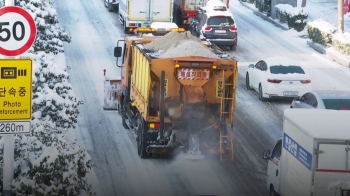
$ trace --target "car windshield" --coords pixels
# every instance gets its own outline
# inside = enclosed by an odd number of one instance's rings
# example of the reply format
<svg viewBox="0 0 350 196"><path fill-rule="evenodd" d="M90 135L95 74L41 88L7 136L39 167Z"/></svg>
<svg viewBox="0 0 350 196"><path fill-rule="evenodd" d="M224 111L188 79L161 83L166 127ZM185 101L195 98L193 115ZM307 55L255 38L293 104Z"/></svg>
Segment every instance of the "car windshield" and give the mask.
<svg viewBox="0 0 350 196"><path fill-rule="evenodd" d="M207 24L208 26L212 26L212 25L217 26L224 25L222 26L229 25L231 26L234 25L234 21L231 17L219 16L213 16L208 19Z"/></svg>
<svg viewBox="0 0 350 196"><path fill-rule="evenodd" d="M350 99L323 99L324 104L326 109L341 110L350 110Z"/></svg>
<svg viewBox="0 0 350 196"><path fill-rule="evenodd" d="M295 73L300 74L305 74L304 70L299 66L293 65L286 66L280 65L272 65L274 66L270 66L270 72L273 74L291 74Z"/></svg>

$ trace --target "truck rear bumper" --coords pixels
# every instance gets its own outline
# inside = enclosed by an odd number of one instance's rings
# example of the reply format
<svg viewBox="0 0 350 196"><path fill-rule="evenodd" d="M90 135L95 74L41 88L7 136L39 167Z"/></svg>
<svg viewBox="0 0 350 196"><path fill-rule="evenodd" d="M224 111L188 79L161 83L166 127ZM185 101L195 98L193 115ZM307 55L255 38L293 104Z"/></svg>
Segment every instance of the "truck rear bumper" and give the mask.
<svg viewBox="0 0 350 196"><path fill-rule="evenodd" d="M148 147L147 145L146 152L149 153L162 154L166 154L170 152L173 148L171 147L167 147L164 145L149 145Z"/></svg>

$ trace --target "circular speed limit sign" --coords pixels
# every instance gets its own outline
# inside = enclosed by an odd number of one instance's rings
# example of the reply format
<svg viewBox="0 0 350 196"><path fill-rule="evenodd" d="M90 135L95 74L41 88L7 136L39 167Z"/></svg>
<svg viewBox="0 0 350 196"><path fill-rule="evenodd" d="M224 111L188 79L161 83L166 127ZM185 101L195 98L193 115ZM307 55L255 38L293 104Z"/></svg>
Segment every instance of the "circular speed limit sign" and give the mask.
<svg viewBox="0 0 350 196"><path fill-rule="evenodd" d="M20 55L27 51L31 47L35 40L37 31L35 22L33 18L30 13L23 9L17 6L6 6L1 8L0 9L0 54L7 56L15 56Z"/></svg>

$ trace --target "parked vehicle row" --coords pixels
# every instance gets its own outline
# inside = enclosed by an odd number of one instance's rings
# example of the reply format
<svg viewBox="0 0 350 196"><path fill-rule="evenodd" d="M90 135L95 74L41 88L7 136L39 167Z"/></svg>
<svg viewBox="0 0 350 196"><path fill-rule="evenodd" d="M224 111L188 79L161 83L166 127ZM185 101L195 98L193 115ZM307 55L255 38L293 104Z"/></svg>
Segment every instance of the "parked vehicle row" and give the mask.
<svg viewBox="0 0 350 196"><path fill-rule="evenodd" d="M188 19L195 16L199 8L204 7L208 4L212 4L223 3L227 8L229 5L229 0L203 0L199 1L189 0L154 0L150 1L140 0L104 0L105 7L111 12L113 11L119 13L119 19L124 29L125 33L133 33L137 28L142 27L147 27L150 23L155 22L173 22L177 24L180 28L184 28L187 30L190 24Z"/></svg>

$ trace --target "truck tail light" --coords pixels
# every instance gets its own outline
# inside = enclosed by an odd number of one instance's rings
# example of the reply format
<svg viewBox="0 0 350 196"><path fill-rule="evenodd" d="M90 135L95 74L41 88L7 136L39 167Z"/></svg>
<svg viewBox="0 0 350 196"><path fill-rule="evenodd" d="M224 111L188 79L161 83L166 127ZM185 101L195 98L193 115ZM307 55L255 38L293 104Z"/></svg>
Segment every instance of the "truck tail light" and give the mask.
<svg viewBox="0 0 350 196"><path fill-rule="evenodd" d="M149 126L150 129L159 129L160 127L160 123L150 123Z"/></svg>
<svg viewBox="0 0 350 196"><path fill-rule="evenodd" d="M210 31L213 29L209 27L206 27L204 30L209 32Z"/></svg>
<svg viewBox="0 0 350 196"><path fill-rule="evenodd" d="M311 80L307 79L309 80L301 80L299 81L303 84L306 84L311 83Z"/></svg>
<svg viewBox="0 0 350 196"><path fill-rule="evenodd" d="M281 82L283 80L271 79L266 80L271 83L276 83L277 84Z"/></svg>
<svg viewBox="0 0 350 196"><path fill-rule="evenodd" d="M190 17L194 17L194 13L190 12L192 13L188 13L189 18Z"/></svg>
<svg viewBox="0 0 350 196"><path fill-rule="evenodd" d="M135 27L136 25L136 23L129 23L129 26Z"/></svg>
<svg viewBox="0 0 350 196"><path fill-rule="evenodd" d="M235 26L234 28L230 28L229 31L232 32L237 32L237 28Z"/></svg>

